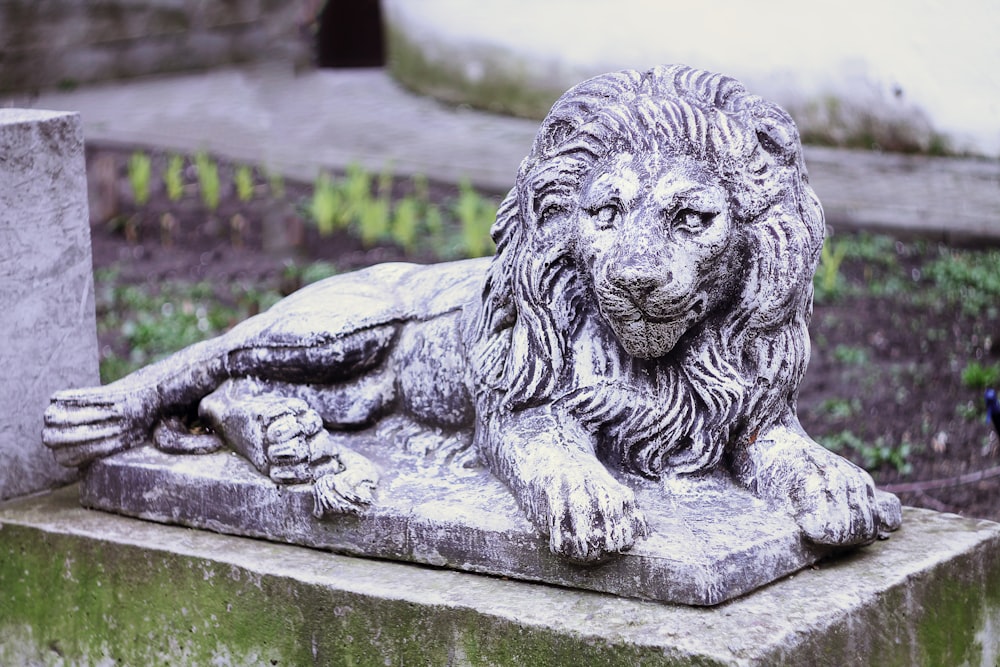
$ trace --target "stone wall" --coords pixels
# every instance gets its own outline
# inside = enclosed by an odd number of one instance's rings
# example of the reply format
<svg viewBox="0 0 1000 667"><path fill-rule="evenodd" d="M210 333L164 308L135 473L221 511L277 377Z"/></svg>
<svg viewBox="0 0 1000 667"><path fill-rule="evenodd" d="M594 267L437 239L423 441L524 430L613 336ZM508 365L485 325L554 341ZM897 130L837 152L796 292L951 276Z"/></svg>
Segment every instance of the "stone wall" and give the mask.
<svg viewBox="0 0 1000 667"><path fill-rule="evenodd" d="M307 15L304 2L277 0L81 0L0 0L0 91L32 90L175 71L196 70L218 65L262 61L305 63L310 59L311 45L301 23Z"/></svg>

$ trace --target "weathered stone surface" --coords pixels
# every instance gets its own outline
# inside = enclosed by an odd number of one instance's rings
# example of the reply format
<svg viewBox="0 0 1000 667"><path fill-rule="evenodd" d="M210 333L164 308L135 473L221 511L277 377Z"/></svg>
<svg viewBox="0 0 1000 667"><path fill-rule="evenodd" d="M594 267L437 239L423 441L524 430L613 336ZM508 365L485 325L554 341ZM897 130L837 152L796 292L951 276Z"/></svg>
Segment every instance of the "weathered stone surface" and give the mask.
<svg viewBox="0 0 1000 667"><path fill-rule="evenodd" d="M51 393L60 388L91 385L99 382L90 236L82 132L79 116L74 113L0 109L0 341L0 365L4 375L0 390L0 500L66 483L76 475L57 465L51 453L41 443L42 415Z"/></svg>
<svg viewBox="0 0 1000 667"><path fill-rule="evenodd" d="M432 455L405 451L373 438L353 448L378 464L381 475L376 501L357 516L313 517L313 493L309 485L280 486L259 474L245 459L230 452L182 456L164 454L148 446L94 462L82 478L81 499L84 506L170 523L321 548L349 554L393 559L610 592L630 597L711 606L740 595L815 562L826 550L807 544L789 514L771 509L723 476L677 483L664 492L665 484L634 478L628 481L648 519L651 535L638 541L633 549L602 564L581 568L550 553L548 542L523 515L509 490L484 467L457 468Z"/></svg>
<svg viewBox="0 0 1000 667"><path fill-rule="evenodd" d="M441 665L635 665L830 666L996 665L1000 650L1000 525L908 508L900 532L858 554L826 562L719 607L707 609L632 600L609 595L396 563L346 557L297 547L149 523L79 508L72 489L0 505L0 664L222 664Z"/></svg>

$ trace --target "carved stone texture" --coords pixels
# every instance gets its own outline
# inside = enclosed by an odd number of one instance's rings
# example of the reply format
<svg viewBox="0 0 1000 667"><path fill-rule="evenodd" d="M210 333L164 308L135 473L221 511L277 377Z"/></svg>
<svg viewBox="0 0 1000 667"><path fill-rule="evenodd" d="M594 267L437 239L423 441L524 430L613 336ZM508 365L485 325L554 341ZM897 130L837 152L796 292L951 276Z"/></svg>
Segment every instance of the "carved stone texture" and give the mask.
<svg viewBox="0 0 1000 667"><path fill-rule="evenodd" d="M429 452L401 443L382 427L353 438L354 449L374 462L381 474L376 498L362 513L320 521L314 519L316 488L308 484L280 485L262 476L247 460L228 451L204 455L169 455L151 447L136 448L95 462L82 477L81 501L84 506L162 522L313 547L347 554L391 559L611 593L626 597L702 606L725 602L817 561L831 550L808 543L788 514L774 511L722 474L693 484L674 479L666 502L662 483L621 475L616 476L632 487L647 519L650 534L617 558L583 567L551 553L547 541L519 510L516 500L502 482L480 465L466 468L452 464L455 451L447 447Z"/></svg>
<svg viewBox="0 0 1000 667"><path fill-rule="evenodd" d="M72 472L58 466L41 442L42 416L51 393L60 388L93 385L99 381L89 222L87 215L86 180L81 124L78 114L34 110L0 109L0 324L0 363L4 376L0 391L0 500L58 486L76 477Z"/></svg>
<svg viewBox="0 0 1000 667"><path fill-rule="evenodd" d="M216 446L178 432L165 417L198 411L226 443L276 483L313 485L314 514L365 514L382 493L378 467L358 451L350 434L394 416L416 424L403 443L441 441L461 462L481 458L557 555L577 563L595 563L627 551L658 530L651 517L672 504L676 480L698 484L723 474L776 512L785 512L805 540L814 545L847 547L867 544L900 526L898 499L877 491L868 474L809 439L795 416L796 392L808 361L813 277L824 235L823 210L808 184L796 127L786 113L726 77L681 66L598 76L567 91L545 119L494 224L495 258L431 266L383 265L312 285L216 339L199 344L106 387L57 393L47 414L46 441L67 465L80 465L145 443L155 427L158 446L171 452L208 450ZM660 494L638 493L641 478L659 484Z"/></svg>

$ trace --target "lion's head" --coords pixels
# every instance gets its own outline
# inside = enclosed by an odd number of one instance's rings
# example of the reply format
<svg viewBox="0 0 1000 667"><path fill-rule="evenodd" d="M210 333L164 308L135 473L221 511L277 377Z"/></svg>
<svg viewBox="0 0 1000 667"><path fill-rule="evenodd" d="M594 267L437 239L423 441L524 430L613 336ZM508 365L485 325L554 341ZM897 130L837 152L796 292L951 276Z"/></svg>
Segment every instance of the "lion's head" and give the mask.
<svg viewBox="0 0 1000 667"><path fill-rule="evenodd" d="M808 325L814 272L824 232L822 210L808 183L795 124L780 107L749 94L736 80L680 65L643 72L627 71L597 77L572 88L557 101L542 124L492 230L498 250L487 276L481 311L469 333L476 385L484 409L516 410L548 402L561 404L591 429L604 457L642 474L656 476L668 469L693 472L716 464L732 440L747 437L793 413L796 392L809 357Z"/></svg>
<svg viewBox="0 0 1000 667"><path fill-rule="evenodd" d="M685 334L730 300L738 287L744 248L730 212L726 187L719 178L701 163L684 156L627 152L603 159L582 182L578 199L566 209L571 251L578 271L593 288L599 312L627 353L646 360L666 356Z"/></svg>

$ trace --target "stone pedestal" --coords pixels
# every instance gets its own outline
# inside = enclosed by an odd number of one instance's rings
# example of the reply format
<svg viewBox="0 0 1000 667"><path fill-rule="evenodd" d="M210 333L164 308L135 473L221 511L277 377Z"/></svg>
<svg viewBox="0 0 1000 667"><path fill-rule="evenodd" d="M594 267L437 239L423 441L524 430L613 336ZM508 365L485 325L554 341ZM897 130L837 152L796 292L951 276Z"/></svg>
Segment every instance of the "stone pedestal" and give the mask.
<svg viewBox="0 0 1000 667"><path fill-rule="evenodd" d="M99 384L92 264L83 141L80 117L74 113L8 109L0 109L0 341L0 367L3 373L0 394L0 500L70 482L75 473L56 464L51 453L41 443L42 415L51 394L58 389Z"/></svg>
<svg viewBox="0 0 1000 667"><path fill-rule="evenodd" d="M606 594L404 564L340 556L311 549L151 523L79 508L75 488L0 504L0 664L218 664L445 665L996 665L1000 648L1000 524L907 508L902 528L890 539L850 556L827 561L720 606L704 608L627 599Z"/></svg>
<svg viewBox="0 0 1000 667"><path fill-rule="evenodd" d="M379 466L382 475L374 502L357 516L336 515L315 519L311 485L278 485L255 470L244 458L227 451L204 455L168 455L146 446L91 463L81 481L81 501L84 506L156 521L382 559L389 559L606 592L642 599L698 605L717 605L813 564L830 551L807 543L792 517L762 502L724 476L702 479L665 491L659 482L628 479L647 518L650 534L638 540L631 550L600 563L581 567L551 553L547 537L540 535L505 486L484 467L455 468L417 452L407 452L389 442L365 439L359 434L351 445Z"/></svg>

